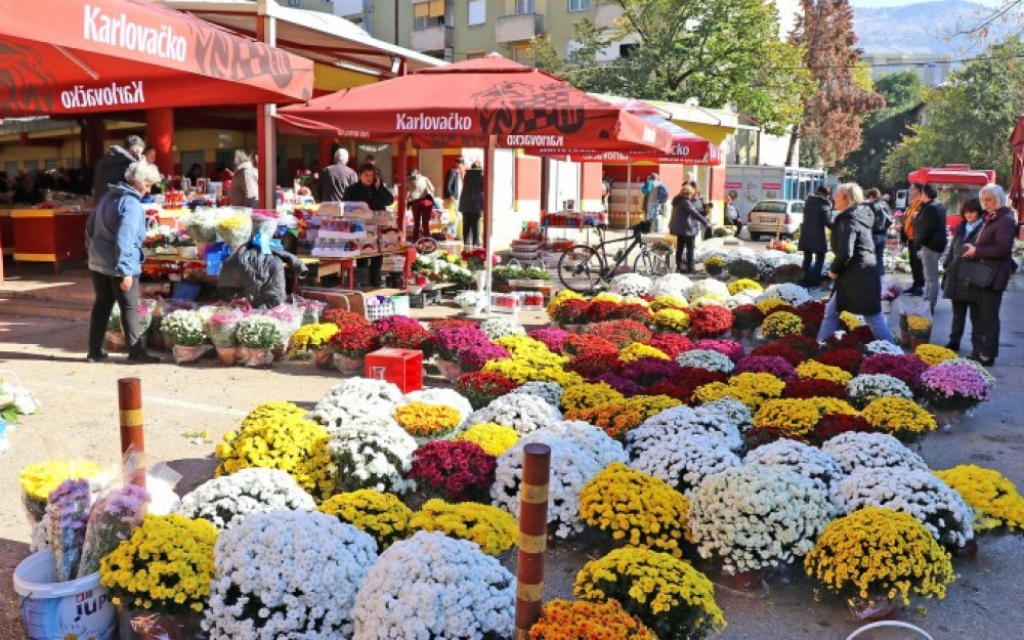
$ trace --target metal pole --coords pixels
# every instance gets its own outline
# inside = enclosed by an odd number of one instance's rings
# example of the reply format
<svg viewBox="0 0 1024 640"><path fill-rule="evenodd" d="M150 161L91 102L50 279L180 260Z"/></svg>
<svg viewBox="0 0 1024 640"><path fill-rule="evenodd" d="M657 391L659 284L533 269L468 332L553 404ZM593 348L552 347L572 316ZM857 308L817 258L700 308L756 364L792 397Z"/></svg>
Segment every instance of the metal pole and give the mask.
<svg viewBox="0 0 1024 640"><path fill-rule="evenodd" d="M627 159L627 182L625 224L626 228L629 229L631 218L630 214L631 210L632 175L632 163L631 159Z"/></svg>
<svg viewBox="0 0 1024 640"><path fill-rule="evenodd" d="M491 303L493 263L493 242L492 244L494 214L496 175L495 166L497 135L489 135L486 153L486 163L484 169L486 177L484 192L484 203L485 209L483 227L483 240L485 244L485 259L486 277L485 298L488 310Z"/></svg>
<svg viewBox="0 0 1024 640"><path fill-rule="evenodd" d="M121 450L122 456L130 452L134 453L138 458L130 480L131 484L145 488L146 481L145 446L142 410L142 397L141 380L137 378L122 378L118 380L118 392Z"/></svg>
<svg viewBox="0 0 1024 640"><path fill-rule="evenodd" d="M520 496L520 529L517 578L517 595L515 617L515 640L528 640L530 628L539 620L542 606L547 535L547 520L551 451L548 445L532 442L524 447L523 477Z"/></svg>

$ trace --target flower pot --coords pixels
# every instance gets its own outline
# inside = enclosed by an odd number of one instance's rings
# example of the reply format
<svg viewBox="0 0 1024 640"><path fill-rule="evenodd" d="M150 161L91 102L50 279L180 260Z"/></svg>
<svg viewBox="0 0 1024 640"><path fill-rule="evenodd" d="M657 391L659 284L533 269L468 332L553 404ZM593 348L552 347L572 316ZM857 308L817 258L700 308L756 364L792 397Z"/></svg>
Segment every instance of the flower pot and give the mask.
<svg viewBox="0 0 1024 640"><path fill-rule="evenodd" d="M337 354L337 352L331 345L315 351L313 358L316 368L323 370L334 370L334 359Z"/></svg>
<svg viewBox="0 0 1024 640"><path fill-rule="evenodd" d="M276 361L283 361L286 356L287 350L285 345L278 345L271 349L273 360Z"/></svg>
<svg viewBox="0 0 1024 640"><path fill-rule="evenodd" d="M176 613L167 613L118 607L119 636L120 640L196 640L206 637L200 625L204 614L196 612Z"/></svg>
<svg viewBox="0 0 1024 640"><path fill-rule="evenodd" d="M977 555L980 548L976 537L961 546L946 545L947 549L953 557L961 557L969 559L974 559Z"/></svg>
<svg viewBox="0 0 1024 640"><path fill-rule="evenodd" d="M128 350L125 335L121 332L106 331L104 338L103 347L107 352L114 353L126 353Z"/></svg>
<svg viewBox="0 0 1024 640"><path fill-rule="evenodd" d="M723 585L736 591L749 592L756 590L761 584L764 574L763 570L755 570L743 572L736 572L724 570L721 577Z"/></svg>
<svg viewBox="0 0 1024 640"><path fill-rule="evenodd" d="M256 349L243 347L239 347L237 355L237 361L247 367L254 368L261 368L268 367L274 360L274 355L272 349Z"/></svg>
<svg viewBox="0 0 1024 640"><path fill-rule="evenodd" d="M362 358L351 358L342 354L335 354L333 359L334 369L347 376L353 376L361 374L364 369L364 362Z"/></svg>
<svg viewBox="0 0 1024 640"><path fill-rule="evenodd" d="M962 417L962 411L955 409L933 409L933 414L936 421L937 428L943 430L949 430L956 426Z"/></svg>
<svg viewBox="0 0 1024 640"><path fill-rule="evenodd" d="M33 640L62 640L66 638L92 638L96 640L114 640L117 628L116 610L105 587L101 586L99 572L66 582L56 582L53 550L47 549L30 555L18 564L13 577L14 589L21 597L21 615L26 635Z"/></svg>
<svg viewBox="0 0 1024 640"><path fill-rule="evenodd" d="M237 347L216 347L216 352L218 361L221 365L228 366L234 366L237 361L237 354L238 350Z"/></svg>
<svg viewBox="0 0 1024 640"><path fill-rule="evenodd" d="M856 597L848 600L848 605L853 616L858 620L867 622L893 619L898 611L898 605L891 599L886 596L878 596L876 597L862 598Z"/></svg>
<svg viewBox="0 0 1024 640"><path fill-rule="evenodd" d="M444 378L450 382L454 383L459 379L463 372L459 363L445 360L438 358L434 362Z"/></svg>
<svg viewBox="0 0 1024 640"><path fill-rule="evenodd" d="M176 345L172 349L172 353L175 364L182 365L196 362L206 354L210 349L212 345L185 346Z"/></svg>

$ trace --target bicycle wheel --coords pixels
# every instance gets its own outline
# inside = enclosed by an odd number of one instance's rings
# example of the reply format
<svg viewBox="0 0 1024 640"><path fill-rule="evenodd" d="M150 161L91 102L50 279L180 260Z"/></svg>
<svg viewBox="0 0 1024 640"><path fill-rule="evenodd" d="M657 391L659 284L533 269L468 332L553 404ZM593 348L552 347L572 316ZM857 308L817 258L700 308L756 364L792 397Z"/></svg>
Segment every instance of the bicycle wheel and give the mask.
<svg viewBox="0 0 1024 640"><path fill-rule="evenodd" d="M665 270L665 266L659 258L649 253L642 252L635 259L633 265L633 272L637 274L653 278L664 274Z"/></svg>
<svg viewBox="0 0 1024 640"><path fill-rule="evenodd" d="M599 285L604 271L603 258L593 247L577 245L564 252L559 259L557 270L560 281L567 289L579 293L583 293L591 291Z"/></svg>

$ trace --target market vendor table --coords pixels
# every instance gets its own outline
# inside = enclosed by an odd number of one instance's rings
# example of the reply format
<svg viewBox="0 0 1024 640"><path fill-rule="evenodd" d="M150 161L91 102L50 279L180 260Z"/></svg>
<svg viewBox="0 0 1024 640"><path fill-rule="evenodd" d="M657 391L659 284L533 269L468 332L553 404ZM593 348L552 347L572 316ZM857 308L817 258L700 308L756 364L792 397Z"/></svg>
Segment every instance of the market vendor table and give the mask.
<svg viewBox="0 0 1024 640"><path fill-rule="evenodd" d="M14 237L13 230L13 221L11 217L12 209L0 209L0 245L3 255L13 255L14 251L13 242Z"/></svg>
<svg viewBox="0 0 1024 640"><path fill-rule="evenodd" d="M406 256L403 268L403 277L408 283L411 273L411 267L416 257L416 249L412 246L403 248L394 250L371 253L365 253L355 257L332 257L318 256L314 257L305 255L300 256L303 260L310 259L318 262L323 266L336 265L348 289L355 289L355 266L357 260L376 257L399 256Z"/></svg>
<svg viewBox="0 0 1024 640"><path fill-rule="evenodd" d="M16 269L19 262L53 262L55 273L60 274L60 263L64 261L85 258L86 254L85 230L89 212L76 209L13 209L10 214L14 239L14 257Z"/></svg>

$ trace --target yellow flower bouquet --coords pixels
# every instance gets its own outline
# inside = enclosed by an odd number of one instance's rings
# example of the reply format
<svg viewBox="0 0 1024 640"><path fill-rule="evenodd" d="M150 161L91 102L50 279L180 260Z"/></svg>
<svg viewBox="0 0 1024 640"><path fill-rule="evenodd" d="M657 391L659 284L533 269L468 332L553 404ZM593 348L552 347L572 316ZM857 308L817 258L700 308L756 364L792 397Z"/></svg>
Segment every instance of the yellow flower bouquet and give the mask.
<svg viewBox="0 0 1024 640"><path fill-rule="evenodd" d="M546 603L541 612L540 619L530 629L530 640L573 640L605 638L619 640L658 640L657 636L651 631L636 617L626 612L616 600L601 602L571 601L556 599Z"/></svg>
<svg viewBox="0 0 1024 640"><path fill-rule="evenodd" d="M518 527L516 519L504 510L488 505L472 502L452 504L439 499L431 499L411 518L410 525L413 531L439 531L450 537L474 542L488 555L496 556L514 547L518 539Z"/></svg>
<svg viewBox="0 0 1024 640"><path fill-rule="evenodd" d="M824 364L812 359L803 362L795 369L800 379L807 379L812 378L830 381L844 386L847 385L853 376L848 372L838 367Z"/></svg>
<svg viewBox="0 0 1024 640"><path fill-rule="evenodd" d="M297 353L316 351L328 345L330 341L339 330L337 325L332 323L321 323L319 324L308 324L301 327L292 335L291 340L292 351Z"/></svg>
<svg viewBox="0 0 1024 640"><path fill-rule="evenodd" d="M471 442L477 444L488 454L498 457L513 447L519 441L519 436L513 428L490 422L476 424L456 436L454 440Z"/></svg>
<svg viewBox="0 0 1024 640"><path fill-rule="evenodd" d="M396 408L393 416L397 423L413 437L426 438L436 438L441 437L449 433L459 426L461 418L458 410L448 406L428 404L421 402L413 402Z"/></svg>
<svg viewBox="0 0 1024 640"><path fill-rule="evenodd" d="M714 587L710 580L687 562L668 554L635 547L627 547L613 551L599 559L587 563L577 575L574 588L575 595L583 600L601 602L611 599L618 601L626 612L636 616L662 640L700 640L710 633L723 630L726 625L724 617L714 598Z"/></svg>
<svg viewBox="0 0 1024 640"><path fill-rule="evenodd" d="M917 339L928 340L930 337L932 326L932 322L925 316L915 314L907 316L907 325L912 336Z"/></svg>
<svg viewBox="0 0 1024 640"><path fill-rule="evenodd" d="M679 542L685 538L689 503L683 495L665 482L617 462L608 466L585 485L580 493L580 514L589 525L611 533L614 539L629 546L646 548L667 553L682 558Z"/></svg>
<svg viewBox="0 0 1024 640"><path fill-rule="evenodd" d="M560 407L564 412L595 407L613 402L623 402L625 397L606 383L585 383L566 387L560 399Z"/></svg>
<svg viewBox="0 0 1024 640"><path fill-rule="evenodd" d="M381 492L371 489L361 489L356 491L338 494L328 499L316 509L320 512L337 517L341 522L350 524L374 538L378 546L378 552L381 553L396 541L405 539L412 533L410 522L414 513L394 494Z"/></svg>
<svg viewBox="0 0 1024 640"><path fill-rule="evenodd" d="M930 367L952 359L958 357L957 353L951 350L941 346L932 344L920 344L914 350L914 354L916 355Z"/></svg>
<svg viewBox="0 0 1024 640"><path fill-rule="evenodd" d="M649 308L652 314L665 309L674 309L681 310L689 307L687 302L684 298L668 295L663 295L656 298L650 303Z"/></svg>
<svg viewBox="0 0 1024 640"><path fill-rule="evenodd" d="M216 447L215 453L220 462L216 470L216 476L228 475L244 468L257 467L276 469L287 472L306 490L315 497L327 497L333 492L335 485L335 468L328 447L330 440L324 428L314 422L304 419L305 411L292 403L266 403L259 406L244 419L239 432L229 432L224 435L224 442Z"/></svg>
<svg viewBox="0 0 1024 640"><path fill-rule="evenodd" d="M804 562L807 574L815 578L829 591L848 598L880 600L894 600L899 597L904 604L909 604L909 594L914 592L925 597L945 597L945 586L953 581L954 575L950 556L923 525L911 515L877 507L866 507L828 524Z"/></svg>
<svg viewBox="0 0 1024 640"><path fill-rule="evenodd" d="M167 613L200 612L205 608L209 596L214 567L214 547L219 532L207 519L191 520L180 515L157 516L149 515L135 530L130 538L121 542L115 550L101 561L101 583L111 590L113 603L132 609L154 610Z"/></svg>
<svg viewBox="0 0 1024 640"><path fill-rule="evenodd" d="M875 399L866 406L860 415L875 429L892 435L903 441L911 441L929 432L935 431L937 427L936 421L933 416L914 401L899 397L888 396Z"/></svg>
<svg viewBox="0 0 1024 640"><path fill-rule="evenodd" d="M800 317L795 314L784 311L780 311L771 314L765 318L761 326L761 331L765 338L775 340L791 335L799 335L803 333L804 329L804 324Z"/></svg>
<svg viewBox="0 0 1024 640"><path fill-rule="evenodd" d="M749 278L742 278L727 284L730 295L735 295L742 292L752 292L758 294L763 293L764 289L757 281Z"/></svg>
<svg viewBox="0 0 1024 640"><path fill-rule="evenodd" d="M684 333L689 329L690 323L690 317L685 311L675 308L665 308L656 312L652 317L652 321L655 327L664 331L673 331L679 333Z"/></svg>
<svg viewBox="0 0 1024 640"><path fill-rule="evenodd" d="M962 496L964 500L974 511L973 529L975 534L992 533L1024 533L1024 498L1010 480L997 471L973 465L961 465L947 470L934 472L937 476Z"/></svg>
<svg viewBox="0 0 1024 640"><path fill-rule="evenodd" d="M100 475L103 471L97 464L84 460L57 460L27 465L19 473L23 504L32 519L38 522L44 517L49 494L65 481L73 479L81 479L90 480Z"/></svg>
<svg viewBox="0 0 1024 640"><path fill-rule="evenodd" d="M657 348L637 342L635 342L622 349L619 353L618 358L621 363L626 364L634 362L643 358L653 358L661 360L670 360L669 356Z"/></svg>
<svg viewBox="0 0 1024 640"><path fill-rule="evenodd" d="M772 399L765 402L753 417L753 426L762 429L778 429L794 436L802 436L812 431L821 419L821 414L812 401L805 399Z"/></svg>

